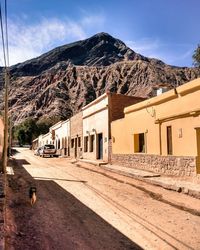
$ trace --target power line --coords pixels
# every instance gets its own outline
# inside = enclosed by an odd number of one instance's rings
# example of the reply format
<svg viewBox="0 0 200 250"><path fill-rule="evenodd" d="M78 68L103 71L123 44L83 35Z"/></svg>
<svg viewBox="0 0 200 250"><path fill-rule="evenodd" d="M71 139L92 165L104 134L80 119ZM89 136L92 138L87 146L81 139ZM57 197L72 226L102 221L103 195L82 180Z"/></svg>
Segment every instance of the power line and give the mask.
<svg viewBox="0 0 200 250"><path fill-rule="evenodd" d="M1 30L2 44L3 48L4 62L5 67L7 67L6 55L5 44L4 34L3 19L2 12L1 1L0 3L0 22Z"/></svg>
<svg viewBox="0 0 200 250"><path fill-rule="evenodd" d="M4 4L5 10L4 15L5 13L5 31L4 30L3 20L2 9L1 0L0 3L0 22L1 32L3 51L5 67L5 85L4 87L5 91L5 95L4 104L5 102L4 109L4 139L3 150L2 167L1 171L4 173L5 179L5 186L6 184L6 175L7 159L8 139L8 86L10 85L9 70L8 65L9 59L8 40L8 35L7 16L7 0L5 0ZM5 33L5 37L4 34L4 32Z"/></svg>
<svg viewBox="0 0 200 250"><path fill-rule="evenodd" d="M7 65L9 68L9 48L8 43L9 45L8 38L8 27L7 12L7 0L5 0L5 30L6 34L5 32L6 38L6 46L7 60Z"/></svg>

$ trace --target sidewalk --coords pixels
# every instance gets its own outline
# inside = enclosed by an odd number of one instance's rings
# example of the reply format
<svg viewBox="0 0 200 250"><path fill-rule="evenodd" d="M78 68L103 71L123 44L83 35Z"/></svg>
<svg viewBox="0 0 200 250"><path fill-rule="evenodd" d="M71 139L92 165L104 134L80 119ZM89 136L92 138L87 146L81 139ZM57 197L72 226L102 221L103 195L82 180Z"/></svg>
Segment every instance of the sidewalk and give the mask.
<svg viewBox="0 0 200 250"><path fill-rule="evenodd" d="M162 175L143 170L130 168L117 165L106 164L105 162L96 161L92 160L93 161L81 159L83 160L79 160L80 162L84 162L99 166L104 169L112 172L119 173L119 174L141 180L154 185L159 186L166 189L184 193L185 194L192 196L196 198L200 199L200 177L199 179L190 177L186 177L166 176Z"/></svg>

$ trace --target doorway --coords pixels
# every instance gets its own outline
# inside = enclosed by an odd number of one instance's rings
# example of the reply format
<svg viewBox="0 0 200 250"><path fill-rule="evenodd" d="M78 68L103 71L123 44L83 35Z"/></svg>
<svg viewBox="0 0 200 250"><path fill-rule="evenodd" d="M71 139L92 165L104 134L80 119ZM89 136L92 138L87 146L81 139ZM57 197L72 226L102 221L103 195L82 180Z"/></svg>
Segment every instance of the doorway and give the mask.
<svg viewBox="0 0 200 250"><path fill-rule="evenodd" d="M196 128L196 132L197 146L197 157L196 166L197 174L200 174L200 128Z"/></svg>
<svg viewBox="0 0 200 250"><path fill-rule="evenodd" d="M172 143L172 127L171 126L167 126L167 153L168 155L172 155L173 154Z"/></svg>
<svg viewBox="0 0 200 250"><path fill-rule="evenodd" d="M103 135L104 134L101 133L97 134L97 159L103 159Z"/></svg>
<svg viewBox="0 0 200 250"><path fill-rule="evenodd" d="M78 140L76 136L75 141L75 150L74 148L75 152L74 151L75 154L75 159L77 156L77 140Z"/></svg>

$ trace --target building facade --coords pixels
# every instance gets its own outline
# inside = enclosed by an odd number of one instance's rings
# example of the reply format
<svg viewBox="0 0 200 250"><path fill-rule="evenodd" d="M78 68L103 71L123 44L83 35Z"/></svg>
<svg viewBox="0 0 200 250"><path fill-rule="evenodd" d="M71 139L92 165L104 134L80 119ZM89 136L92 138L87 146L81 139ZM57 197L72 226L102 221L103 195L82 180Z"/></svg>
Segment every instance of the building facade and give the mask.
<svg viewBox="0 0 200 250"><path fill-rule="evenodd" d="M65 121L61 121L57 123L51 127L50 128L49 132L51 136L51 140L50 143L54 145L57 151L57 155L69 156L70 154L70 121L69 119Z"/></svg>
<svg viewBox="0 0 200 250"><path fill-rule="evenodd" d="M142 98L125 96L120 94L110 93L106 93L101 96L89 104L82 108L83 118L82 116L83 122L83 158L93 160L102 160L108 163L110 156L110 141L111 135L110 126L111 122L124 116L123 109L129 105L145 100Z"/></svg>
<svg viewBox="0 0 200 250"><path fill-rule="evenodd" d="M34 148L37 144L39 148L40 147L46 144L51 144L51 134L48 132L47 134L43 134L41 135L32 142L32 145L34 145Z"/></svg>
<svg viewBox="0 0 200 250"><path fill-rule="evenodd" d="M140 168L170 175L185 176L193 176L200 173L200 87L200 78L192 81L158 96L128 107L124 109L125 118L112 122L112 163L119 164L130 167L136 168Z"/></svg>
<svg viewBox="0 0 200 250"><path fill-rule="evenodd" d="M70 133L70 137L71 141L70 146L70 156L72 156L74 158L82 158L83 156L83 127L82 116L82 112L79 113L70 118L70 129L71 127Z"/></svg>

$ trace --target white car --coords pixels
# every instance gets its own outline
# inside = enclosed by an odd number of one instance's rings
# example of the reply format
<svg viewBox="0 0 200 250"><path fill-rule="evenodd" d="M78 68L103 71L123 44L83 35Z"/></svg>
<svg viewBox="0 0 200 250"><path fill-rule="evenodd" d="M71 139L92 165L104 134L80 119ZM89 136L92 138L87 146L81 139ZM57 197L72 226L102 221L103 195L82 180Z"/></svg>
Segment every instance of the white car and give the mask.
<svg viewBox="0 0 200 250"><path fill-rule="evenodd" d="M45 144L47 145L42 146L39 151L39 156L43 157L48 156L52 157L56 154L56 150L54 145L50 144Z"/></svg>

